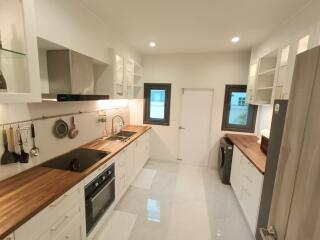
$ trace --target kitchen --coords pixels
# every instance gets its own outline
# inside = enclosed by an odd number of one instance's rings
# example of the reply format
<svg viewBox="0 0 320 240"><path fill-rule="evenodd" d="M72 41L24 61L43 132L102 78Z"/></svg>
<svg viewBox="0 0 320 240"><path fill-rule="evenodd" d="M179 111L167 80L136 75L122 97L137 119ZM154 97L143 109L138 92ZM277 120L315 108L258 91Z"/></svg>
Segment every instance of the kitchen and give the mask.
<svg viewBox="0 0 320 240"><path fill-rule="evenodd" d="M320 42L320 4L316 1L264 1L243 6L239 3L188 3L181 9L181 2L171 3L126 2L74 0L0 0L0 74L0 122L3 136L0 141L3 146L0 169L0 239L174 239L317 239L319 226L317 220L319 204L313 201L319 194L315 184L319 172L317 142L313 140L318 132L316 109L318 49ZM221 26L221 13L230 14L230 20L225 26Z"/></svg>

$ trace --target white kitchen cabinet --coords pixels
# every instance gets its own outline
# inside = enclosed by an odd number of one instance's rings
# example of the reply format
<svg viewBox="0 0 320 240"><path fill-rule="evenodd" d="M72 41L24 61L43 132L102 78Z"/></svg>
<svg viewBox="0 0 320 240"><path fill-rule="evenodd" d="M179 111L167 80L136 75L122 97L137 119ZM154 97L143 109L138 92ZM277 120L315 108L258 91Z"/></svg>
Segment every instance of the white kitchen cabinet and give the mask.
<svg viewBox="0 0 320 240"><path fill-rule="evenodd" d="M3 76L5 84L1 84L0 95L0 103L21 102L41 102L40 77L38 59L36 32L35 12L33 0L5 0L0 2L0 32L2 44L0 48L0 72Z"/></svg>
<svg viewBox="0 0 320 240"><path fill-rule="evenodd" d="M231 185L238 200L248 223L251 230L254 235L256 230L258 216L260 204L262 189L263 182L264 176L257 169L241 152L235 145L233 155L230 182L231 180Z"/></svg>
<svg viewBox="0 0 320 240"><path fill-rule="evenodd" d="M81 218L81 210L82 209L78 208L76 213L72 213L72 215L70 215L70 220L67 224L63 225L65 223L61 223L60 225L62 228L62 230L56 234L56 236L52 239L57 240L86 240L85 227L82 223Z"/></svg>
<svg viewBox="0 0 320 240"><path fill-rule="evenodd" d="M15 240L14 235L13 233L4 238L4 240Z"/></svg>
<svg viewBox="0 0 320 240"><path fill-rule="evenodd" d="M241 166L242 168L241 162L242 154L238 148L234 147L233 154L232 165L230 179L231 185L235 193L235 194L239 201L241 201L241 182L242 178L241 173L242 171Z"/></svg>
<svg viewBox="0 0 320 240"><path fill-rule="evenodd" d="M115 49L111 49L109 55L109 59L111 59L111 66L105 69L96 69L95 74L95 92L98 94L107 94L113 99L125 99L142 98L143 86L142 88L143 67L135 61L118 53Z"/></svg>
<svg viewBox="0 0 320 240"><path fill-rule="evenodd" d="M134 161L134 171L136 177L148 160L149 158L149 153L150 131L149 131L143 135L137 140L135 142Z"/></svg>
<svg viewBox="0 0 320 240"><path fill-rule="evenodd" d="M74 187L43 210L15 231L15 240L44 240L57 239L61 232L66 235L74 233L67 231L74 231L70 228L65 228L69 223L74 222L76 217L79 224L78 228L82 230L81 234L82 238L78 238L78 240L85 239L86 234L85 225L84 211L85 207L84 198L84 187L82 183L80 183Z"/></svg>
<svg viewBox="0 0 320 240"><path fill-rule="evenodd" d="M127 95L127 99L143 98L142 92L143 92L142 78L143 76L142 70L142 66L133 60L129 58L126 58L125 63L125 80L127 88L126 87Z"/></svg>

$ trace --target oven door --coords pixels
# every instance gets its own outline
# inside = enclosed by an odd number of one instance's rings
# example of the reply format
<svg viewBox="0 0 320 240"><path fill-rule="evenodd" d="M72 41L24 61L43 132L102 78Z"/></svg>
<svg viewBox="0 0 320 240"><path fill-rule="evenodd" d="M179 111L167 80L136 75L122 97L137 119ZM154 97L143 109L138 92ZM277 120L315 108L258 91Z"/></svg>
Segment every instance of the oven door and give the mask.
<svg viewBox="0 0 320 240"><path fill-rule="evenodd" d="M94 191L86 200L86 226L87 234L91 231L94 226L103 215L108 209L115 199L115 180L113 177L111 180L106 182Z"/></svg>

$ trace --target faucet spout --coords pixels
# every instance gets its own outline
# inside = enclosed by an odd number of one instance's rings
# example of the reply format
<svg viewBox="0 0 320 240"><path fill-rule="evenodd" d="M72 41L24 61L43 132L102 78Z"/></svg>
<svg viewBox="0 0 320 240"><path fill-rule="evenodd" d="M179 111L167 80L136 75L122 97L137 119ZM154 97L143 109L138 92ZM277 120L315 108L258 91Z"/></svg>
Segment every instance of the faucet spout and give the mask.
<svg viewBox="0 0 320 240"><path fill-rule="evenodd" d="M115 115L114 117L113 115L112 122L112 127L111 132L112 130L112 135L115 135L116 133L114 126L114 120L118 118L121 120L121 126L120 124L121 128L120 131L125 124L124 118L120 115Z"/></svg>

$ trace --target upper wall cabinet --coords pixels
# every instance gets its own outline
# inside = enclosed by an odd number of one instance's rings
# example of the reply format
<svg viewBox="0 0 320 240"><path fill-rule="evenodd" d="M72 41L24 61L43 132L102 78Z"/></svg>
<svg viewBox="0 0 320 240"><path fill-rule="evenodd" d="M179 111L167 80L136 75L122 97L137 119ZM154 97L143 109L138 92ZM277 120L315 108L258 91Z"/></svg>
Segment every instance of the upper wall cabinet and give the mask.
<svg viewBox="0 0 320 240"><path fill-rule="evenodd" d="M40 86L40 80L37 49L34 1L32 0L0 0L0 73L0 103L21 102L37 102L41 101Z"/></svg>
<svg viewBox="0 0 320 240"><path fill-rule="evenodd" d="M257 105L272 104L275 99L288 99L290 95L291 84L293 75L296 55L301 53L311 48L312 46L311 41L312 37L311 33L304 33L289 43L279 47L279 48L263 56L255 62L250 65L247 93L249 103Z"/></svg>
<svg viewBox="0 0 320 240"><path fill-rule="evenodd" d="M38 45L39 63L41 83L41 90L43 98L49 100L56 94L95 94L108 95L108 92L104 92L104 88L98 88L97 83L105 81L107 78L106 74L109 64L85 55L60 45L38 37Z"/></svg>
<svg viewBox="0 0 320 240"><path fill-rule="evenodd" d="M143 72L143 67L135 61L120 54L113 49L111 49L109 58L112 59L110 65L107 70L101 76L96 82L97 93L100 94L103 92L107 92L110 98L117 99L126 99L143 98L143 86L142 82Z"/></svg>

